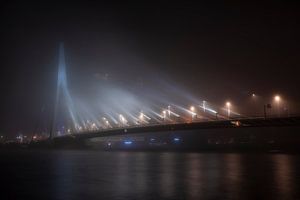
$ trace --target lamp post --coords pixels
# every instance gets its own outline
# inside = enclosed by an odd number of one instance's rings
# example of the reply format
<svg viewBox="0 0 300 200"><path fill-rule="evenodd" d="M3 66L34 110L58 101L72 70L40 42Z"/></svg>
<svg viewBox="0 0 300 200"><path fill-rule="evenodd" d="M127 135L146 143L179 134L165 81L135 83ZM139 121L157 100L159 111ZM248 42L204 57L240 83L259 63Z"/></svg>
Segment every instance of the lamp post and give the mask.
<svg viewBox="0 0 300 200"><path fill-rule="evenodd" d="M271 104L267 103L269 104L264 104L264 119L268 118L267 117L267 109L271 109L272 108Z"/></svg>
<svg viewBox="0 0 300 200"><path fill-rule="evenodd" d="M171 108L169 104L168 109L168 116L170 119L171 113Z"/></svg>
<svg viewBox="0 0 300 200"><path fill-rule="evenodd" d="M144 115L142 111L140 113L139 119L140 117L140 123L143 123L144 121Z"/></svg>
<svg viewBox="0 0 300 200"><path fill-rule="evenodd" d="M121 114L120 113L119 118L120 120L122 125L125 126L127 122L127 121L123 115Z"/></svg>
<svg viewBox="0 0 300 200"><path fill-rule="evenodd" d="M226 102L227 112L228 120L230 118L231 110L230 111L231 103L230 102Z"/></svg>
<svg viewBox="0 0 300 200"><path fill-rule="evenodd" d="M279 95L275 95L277 96L274 96L274 101L276 102L277 106L278 117L280 117L280 107L281 97Z"/></svg>
<svg viewBox="0 0 300 200"><path fill-rule="evenodd" d="M166 111L164 109L163 111L162 114L163 112L162 118L163 116L163 121L165 121L166 115Z"/></svg>
<svg viewBox="0 0 300 200"><path fill-rule="evenodd" d="M196 114L195 113L195 107L193 106L190 107L191 115L192 119L191 117L192 120L192 122Z"/></svg>

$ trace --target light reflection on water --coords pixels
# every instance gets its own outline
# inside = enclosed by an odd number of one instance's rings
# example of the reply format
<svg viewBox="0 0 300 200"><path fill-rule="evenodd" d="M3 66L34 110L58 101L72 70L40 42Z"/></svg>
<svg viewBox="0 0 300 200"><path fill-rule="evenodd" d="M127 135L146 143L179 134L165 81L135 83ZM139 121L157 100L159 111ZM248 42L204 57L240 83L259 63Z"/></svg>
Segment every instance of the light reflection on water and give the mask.
<svg viewBox="0 0 300 200"><path fill-rule="evenodd" d="M164 154L160 155L160 163L159 161L160 167L159 166L160 172L160 183L159 187L163 198L171 198L175 193L175 182L176 172L176 168L174 168L174 164L175 160L174 161L175 156L174 154L166 153L162 153Z"/></svg>
<svg viewBox="0 0 300 200"><path fill-rule="evenodd" d="M224 154L224 165L225 163L224 169L224 173L223 184L227 186L226 187L225 189L230 199L240 199L243 198L239 195L240 191L243 188L240 188L242 176L241 161L241 155L239 154Z"/></svg>
<svg viewBox="0 0 300 200"><path fill-rule="evenodd" d="M278 194L282 199L287 198L292 199L292 194L295 189L293 184L294 180L293 181L294 177L293 171L297 169L293 169L293 160L291 156L285 155L275 155L277 156L273 156L274 168L274 173L275 187L279 194Z"/></svg>
<svg viewBox="0 0 300 200"><path fill-rule="evenodd" d="M202 168L204 163L201 163L201 158L202 156L198 154L189 154L186 159L186 169L187 173L185 177L185 181L187 185L187 192L188 198L196 198L200 197L201 193L204 189L206 184L203 179L205 177L202 171Z"/></svg>
<svg viewBox="0 0 300 200"><path fill-rule="evenodd" d="M1 181L4 185L5 197L13 197L17 199L29 198L34 199L300 199L300 172L296 169L300 169L300 157L296 155L274 154L233 154L211 153L139 152L108 152L86 151L45 151L39 152L27 151L25 152L1 152L0 166L3 173Z"/></svg>

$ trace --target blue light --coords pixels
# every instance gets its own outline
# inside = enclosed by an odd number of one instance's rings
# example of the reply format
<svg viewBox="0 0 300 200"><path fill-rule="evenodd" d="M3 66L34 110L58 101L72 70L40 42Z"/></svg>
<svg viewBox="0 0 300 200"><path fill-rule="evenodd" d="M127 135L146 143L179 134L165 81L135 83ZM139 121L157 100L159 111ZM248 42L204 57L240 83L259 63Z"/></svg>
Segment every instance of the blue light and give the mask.
<svg viewBox="0 0 300 200"><path fill-rule="evenodd" d="M124 144L128 145L132 144L132 141L124 141Z"/></svg>
<svg viewBox="0 0 300 200"><path fill-rule="evenodd" d="M155 141L155 139L153 138L151 138L150 141Z"/></svg>
<svg viewBox="0 0 300 200"><path fill-rule="evenodd" d="M176 138L178 137L174 138L174 141L178 142L179 140L180 142L180 138Z"/></svg>
<svg viewBox="0 0 300 200"><path fill-rule="evenodd" d="M61 98L61 96L65 97L67 108L71 118L74 125L78 124L78 121L74 103L69 90L67 82L66 67L65 60L64 47L63 43L61 43L59 49L59 58L58 71L57 84L56 99L55 104L54 117L52 127L54 128L58 115L58 108L59 101Z"/></svg>

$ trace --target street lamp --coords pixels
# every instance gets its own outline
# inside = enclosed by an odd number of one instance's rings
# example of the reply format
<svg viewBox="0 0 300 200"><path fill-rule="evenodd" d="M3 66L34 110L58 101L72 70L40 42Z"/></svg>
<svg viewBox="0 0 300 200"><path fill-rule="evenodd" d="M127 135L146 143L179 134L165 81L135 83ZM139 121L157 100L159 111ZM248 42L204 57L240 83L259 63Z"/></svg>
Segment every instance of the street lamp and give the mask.
<svg viewBox="0 0 300 200"><path fill-rule="evenodd" d="M258 105L259 107L258 103L261 101L259 100L260 98L257 94L253 93L251 95L251 107L249 107L249 116L255 117L256 115L257 117Z"/></svg>
<svg viewBox="0 0 300 200"><path fill-rule="evenodd" d="M121 120L122 125L125 125L126 124L126 120L122 114L119 115L120 122Z"/></svg>
<svg viewBox="0 0 300 200"><path fill-rule="evenodd" d="M164 109L162 113L163 113L163 120L165 120L166 116L166 111Z"/></svg>
<svg viewBox="0 0 300 200"><path fill-rule="evenodd" d="M280 102L281 101L281 97L278 95L277 94L274 98L274 99L276 102Z"/></svg>
<svg viewBox="0 0 300 200"><path fill-rule="evenodd" d="M193 106L191 106L190 109L192 116L192 120L193 120L196 114L195 111L195 107Z"/></svg>
<svg viewBox="0 0 300 200"><path fill-rule="evenodd" d="M280 107L281 97L279 95L275 95L274 98L274 100L277 104L278 117L280 117L280 109L279 105Z"/></svg>
<svg viewBox="0 0 300 200"><path fill-rule="evenodd" d="M141 112L139 117L141 122L141 124L144 120L144 115L142 111Z"/></svg>
<svg viewBox="0 0 300 200"><path fill-rule="evenodd" d="M170 104L168 107L168 113L169 119L171 114Z"/></svg>
<svg viewBox="0 0 300 200"><path fill-rule="evenodd" d="M194 106L191 106L190 109L193 113L195 109Z"/></svg>
<svg viewBox="0 0 300 200"><path fill-rule="evenodd" d="M231 109L230 111L231 103L230 102L226 102L227 112L228 118L230 118L230 117Z"/></svg>

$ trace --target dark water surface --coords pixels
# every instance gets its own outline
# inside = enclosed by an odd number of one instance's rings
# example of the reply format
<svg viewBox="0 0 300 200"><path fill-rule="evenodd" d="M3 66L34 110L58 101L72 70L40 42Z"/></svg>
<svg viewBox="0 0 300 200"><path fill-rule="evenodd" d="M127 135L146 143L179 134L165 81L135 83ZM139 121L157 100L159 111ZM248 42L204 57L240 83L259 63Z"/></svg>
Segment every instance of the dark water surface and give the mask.
<svg viewBox="0 0 300 200"><path fill-rule="evenodd" d="M165 152L106 152L82 150L40 151L22 150L24 151L0 151L1 187L0 199L144 199L254 199L300 199L300 156L284 154L249 154L227 153L187 153Z"/></svg>

